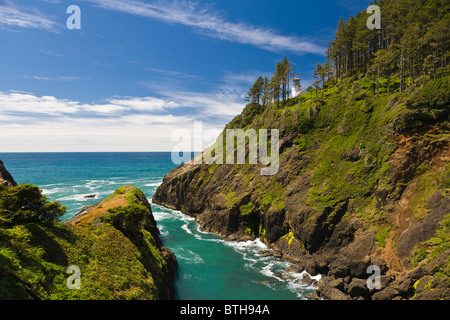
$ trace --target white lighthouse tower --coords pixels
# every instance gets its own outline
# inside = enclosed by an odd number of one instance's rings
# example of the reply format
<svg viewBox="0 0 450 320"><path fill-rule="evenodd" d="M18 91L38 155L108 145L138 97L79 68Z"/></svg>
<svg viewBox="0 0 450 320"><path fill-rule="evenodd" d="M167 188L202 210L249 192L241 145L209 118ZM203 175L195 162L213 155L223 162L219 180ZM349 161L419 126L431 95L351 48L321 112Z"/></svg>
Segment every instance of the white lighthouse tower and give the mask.
<svg viewBox="0 0 450 320"><path fill-rule="evenodd" d="M293 78L293 82L291 98L294 98L298 96L302 93L300 82L300 80L297 75L294 80Z"/></svg>

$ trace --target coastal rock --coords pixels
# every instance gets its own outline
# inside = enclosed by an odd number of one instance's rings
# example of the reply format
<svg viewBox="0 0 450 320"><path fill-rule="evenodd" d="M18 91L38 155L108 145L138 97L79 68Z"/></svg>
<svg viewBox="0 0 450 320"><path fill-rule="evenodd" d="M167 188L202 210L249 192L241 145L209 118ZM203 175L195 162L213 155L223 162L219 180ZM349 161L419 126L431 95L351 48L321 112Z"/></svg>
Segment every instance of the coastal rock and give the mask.
<svg viewBox="0 0 450 320"><path fill-rule="evenodd" d="M396 250L399 257L405 267L409 267L408 257L410 257L415 246L419 243L429 239L434 235L435 231L439 227L439 223L449 211L450 205L450 197L443 198L440 193L437 195L433 195L427 202L432 204L432 209L422 221L412 221L406 230L401 235L397 243Z"/></svg>
<svg viewBox="0 0 450 320"><path fill-rule="evenodd" d="M154 279L159 285L159 295L161 299L174 299L174 291L173 282L178 265L175 255L168 249L162 246L157 225L152 213L150 204L142 191L132 186L126 185L117 189L113 195L101 201L96 205L84 207L77 215L66 221L66 223L75 226L79 226L90 224L98 226L104 223L110 224L120 231L138 247L141 251L146 250L142 255L145 257L143 262L152 272L154 276L160 278ZM156 266L151 265L155 259L162 259L165 263L160 266L155 270Z"/></svg>
<svg viewBox="0 0 450 320"><path fill-rule="evenodd" d="M313 285L315 282L315 280L311 278L309 274L304 274L301 281L302 285L307 286Z"/></svg>
<svg viewBox="0 0 450 320"><path fill-rule="evenodd" d="M361 150L358 148L352 148L347 154L346 160L347 158L350 161L354 162L358 161L361 157Z"/></svg>
<svg viewBox="0 0 450 320"><path fill-rule="evenodd" d="M12 176L5 167L1 159L0 162L0 185L4 185L8 187L18 186L17 185L17 184Z"/></svg>
<svg viewBox="0 0 450 320"><path fill-rule="evenodd" d="M391 287L387 287L387 288L373 294L371 298L373 300L393 300L394 298L399 296L399 292L395 289Z"/></svg>
<svg viewBox="0 0 450 320"><path fill-rule="evenodd" d="M415 300L437 300L448 299L449 293L450 295L450 290L445 282L438 278L431 276L425 276L418 281L415 285L416 287L415 294L412 299Z"/></svg>
<svg viewBox="0 0 450 320"><path fill-rule="evenodd" d="M353 298L357 298L361 297L365 299L369 299L370 295L370 292L367 286L366 280L357 278L353 278L351 282L347 285L346 290L348 292L349 296Z"/></svg>
<svg viewBox="0 0 450 320"><path fill-rule="evenodd" d="M322 279L319 281L319 285L316 291L317 295L321 298L325 300L351 300L351 297L340 290L339 287L342 288L343 285L342 280L336 279Z"/></svg>

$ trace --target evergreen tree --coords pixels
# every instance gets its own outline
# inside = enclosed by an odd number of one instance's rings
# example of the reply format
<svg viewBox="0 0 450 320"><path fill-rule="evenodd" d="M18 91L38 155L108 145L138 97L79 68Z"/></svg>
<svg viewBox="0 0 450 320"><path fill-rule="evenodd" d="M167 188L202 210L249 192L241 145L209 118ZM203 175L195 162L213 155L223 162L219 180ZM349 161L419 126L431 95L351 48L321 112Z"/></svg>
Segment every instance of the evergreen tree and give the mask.
<svg viewBox="0 0 450 320"><path fill-rule="evenodd" d="M253 103L260 104L263 96L264 92L265 79L264 78L260 76L255 82L251 89L249 91L246 101Z"/></svg>
<svg viewBox="0 0 450 320"><path fill-rule="evenodd" d="M6 186L0 185L0 225L18 224L32 222L38 222L40 221L47 222L55 220L66 212L66 208L61 205L58 201L52 202L48 201L48 198L42 194L40 189L37 186L33 185L22 184L8 189Z"/></svg>
<svg viewBox="0 0 450 320"><path fill-rule="evenodd" d="M323 97L324 89L325 78L328 72L327 69L326 65L322 65L318 64L316 65L316 69L313 74L313 77L322 83L322 95Z"/></svg>
<svg viewBox="0 0 450 320"><path fill-rule="evenodd" d="M408 85L413 86L416 78L422 75L426 75L433 79L449 75L450 27L450 2L443 0L384 0L377 3L380 7L382 15L382 20L381 30L369 30L366 26L366 22L369 16L365 11L350 17L346 22L341 18L338 24L334 41L330 42L327 52L327 59L332 65L336 78L340 79L345 76L364 75L368 72L370 76L382 77L388 79L388 90L390 91L390 78L395 75L400 79L399 91L403 92ZM409 78L409 83L405 80Z"/></svg>

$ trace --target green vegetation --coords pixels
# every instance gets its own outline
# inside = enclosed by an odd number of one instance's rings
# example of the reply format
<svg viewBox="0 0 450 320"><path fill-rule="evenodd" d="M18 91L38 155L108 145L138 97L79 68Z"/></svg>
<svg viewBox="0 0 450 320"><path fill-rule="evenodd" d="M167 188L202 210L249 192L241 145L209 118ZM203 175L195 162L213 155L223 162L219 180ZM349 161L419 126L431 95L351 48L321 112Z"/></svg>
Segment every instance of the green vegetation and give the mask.
<svg viewBox="0 0 450 320"><path fill-rule="evenodd" d="M29 222L37 222L41 221L46 222L52 221L64 214L67 210L58 202L51 202L43 195L38 187L33 185L22 184L8 189L6 186L0 185L0 226L11 225Z"/></svg>
<svg viewBox="0 0 450 320"><path fill-rule="evenodd" d="M366 12L361 12L345 21L341 19L338 24L335 39L330 43L327 53L327 63L333 66L331 72L338 80L350 76L367 76L374 84L375 90L381 83L380 79L386 79L385 92L389 95L393 89L403 92L410 90L419 84L421 75L434 79L448 75L449 69L448 63L450 44L450 38L448 30L450 29L450 4L444 0L420 0L412 2L408 0L381 0L376 3L380 7L382 15L380 31L370 30L365 26L368 16ZM374 92L380 94L382 90Z"/></svg>
<svg viewBox="0 0 450 320"><path fill-rule="evenodd" d="M292 230L289 234L285 235L285 236L288 241L288 246L290 247L291 244L294 238L294 236L292 232Z"/></svg>
<svg viewBox="0 0 450 320"><path fill-rule="evenodd" d="M88 224L74 226L50 220L61 215L65 210L59 203L49 203L36 186L23 185L7 189L0 186L0 209L2 220L0 227L0 299L90 299L101 300L124 299L159 299L163 297L164 280L167 279L167 264L157 246L156 240L150 231L154 227L150 211L146 204L145 196L141 190L128 186L120 187L114 195L101 202L105 205L109 200L114 201L118 195L127 199L128 205L124 207L120 206L110 209L108 213L100 216L102 223ZM70 265L77 265L81 271L81 290L71 290L67 288L66 281L70 275L65 272Z"/></svg>
<svg viewBox="0 0 450 320"><path fill-rule="evenodd" d="M49 223L29 223L8 228L0 228L0 251L1 273L7 270L8 274L0 277L0 295L2 299L27 299L39 297L41 299L124 299L153 298L156 294L156 290L151 277L141 263L139 254L129 239L116 229L106 224L98 226L93 233L89 228L71 228L67 226ZM82 290L69 290L65 284L69 276L65 271L69 265L76 265L80 267L82 278Z"/></svg>
<svg viewBox="0 0 450 320"><path fill-rule="evenodd" d="M284 190L281 186L276 180L272 179L268 185L264 188L259 190L260 194L261 204L264 207L272 207L279 211L284 208L284 200L283 202L284 194Z"/></svg>
<svg viewBox="0 0 450 320"><path fill-rule="evenodd" d="M246 216L250 215L253 211L254 210L254 206L252 202L250 201L248 204L240 206L240 209L241 215Z"/></svg>
<svg viewBox="0 0 450 320"><path fill-rule="evenodd" d="M225 198L229 206L233 205L238 199L235 192L229 191L225 196Z"/></svg>
<svg viewBox="0 0 450 320"><path fill-rule="evenodd" d="M101 217L101 220L110 224L125 235L136 247L140 254L139 259L145 268L149 273L150 278L152 278L158 288L164 287L164 283L165 277L164 273L167 268L167 263L158 249L156 240L152 235L147 228L151 228L150 215L149 209L139 203L139 201L135 201L125 207L118 207L108 210L109 214ZM143 194L141 190L135 188L133 196ZM140 225L145 225L142 229L136 227Z"/></svg>
<svg viewBox="0 0 450 320"><path fill-rule="evenodd" d="M386 240L389 236L390 228L388 227L380 227L376 229L378 230L377 231L375 236L375 240L377 244L377 246L382 247L384 248L386 245Z"/></svg>

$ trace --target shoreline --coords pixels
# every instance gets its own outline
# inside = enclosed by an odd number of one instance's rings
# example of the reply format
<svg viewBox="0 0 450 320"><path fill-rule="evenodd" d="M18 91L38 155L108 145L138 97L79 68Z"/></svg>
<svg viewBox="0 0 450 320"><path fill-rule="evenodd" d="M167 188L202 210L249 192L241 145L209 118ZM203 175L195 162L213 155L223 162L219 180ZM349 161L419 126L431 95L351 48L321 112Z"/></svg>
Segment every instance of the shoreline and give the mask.
<svg viewBox="0 0 450 320"><path fill-rule="evenodd" d="M184 216L190 219L195 223L197 232L206 235L218 236L217 242L221 242L225 245L233 247L235 251L244 256L243 251L237 249L247 249L258 257L263 259L269 257L278 263L286 264L283 272L274 273L270 270L261 272L264 276L275 279L279 281L289 281L293 284L302 286L306 290L316 290L312 293L301 294L301 298L308 300L320 300L315 291L318 289L319 281L323 278L322 274L311 275L307 271L288 259L281 258L274 249L270 248L258 238L246 239L242 238L238 240L225 237L217 233L203 230L201 224L195 219L196 215L188 214L176 209L171 208L162 204L158 204L149 199L149 203L153 206L172 211L176 214ZM249 249L254 245L258 248L257 253ZM188 230L182 228L187 232L192 234L192 231ZM258 261L262 262L263 260Z"/></svg>

